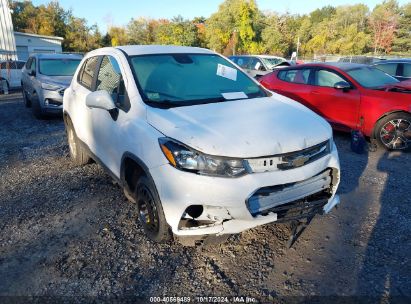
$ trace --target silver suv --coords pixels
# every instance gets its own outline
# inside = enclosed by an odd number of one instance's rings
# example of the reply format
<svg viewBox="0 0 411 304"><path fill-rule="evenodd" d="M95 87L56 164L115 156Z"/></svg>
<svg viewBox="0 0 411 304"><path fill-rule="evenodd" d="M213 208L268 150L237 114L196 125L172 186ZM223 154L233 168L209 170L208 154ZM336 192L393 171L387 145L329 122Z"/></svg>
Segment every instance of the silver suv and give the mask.
<svg viewBox="0 0 411 304"><path fill-rule="evenodd" d="M73 76L82 58L80 55L68 54L35 54L30 56L22 71L22 81L21 79L23 97L26 107L31 107L36 118L44 118L48 115L53 114L62 114L63 95L65 90L70 84Z"/></svg>

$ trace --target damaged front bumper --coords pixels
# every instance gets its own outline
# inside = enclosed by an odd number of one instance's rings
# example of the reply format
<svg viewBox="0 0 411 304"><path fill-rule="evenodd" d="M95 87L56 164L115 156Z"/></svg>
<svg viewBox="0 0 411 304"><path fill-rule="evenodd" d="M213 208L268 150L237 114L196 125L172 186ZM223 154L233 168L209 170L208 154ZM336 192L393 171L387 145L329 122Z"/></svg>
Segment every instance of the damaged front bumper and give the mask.
<svg viewBox="0 0 411 304"><path fill-rule="evenodd" d="M327 213L339 203L339 198L336 194L340 177L340 169L337 151L334 144L331 153L313 162L301 167L290 170L249 174L243 177L230 179L197 175L177 170L168 165L162 166L151 170L163 207L166 219L176 237L236 234L248 229L274 222L283 222L296 220L320 213Z"/></svg>

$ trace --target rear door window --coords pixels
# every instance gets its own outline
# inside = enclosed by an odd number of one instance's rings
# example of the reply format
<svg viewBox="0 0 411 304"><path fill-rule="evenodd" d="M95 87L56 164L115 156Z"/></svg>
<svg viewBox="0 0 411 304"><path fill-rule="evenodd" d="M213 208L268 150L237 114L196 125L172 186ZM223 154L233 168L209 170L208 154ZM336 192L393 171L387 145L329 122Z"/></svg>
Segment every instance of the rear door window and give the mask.
<svg viewBox="0 0 411 304"><path fill-rule="evenodd" d="M24 67L25 63L26 62L20 61L18 62L17 63L17 69L22 69Z"/></svg>
<svg viewBox="0 0 411 304"><path fill-rule="evenodd" d="M279 72L278 77L280 79L287 82L299 84L308 84L309 82L309 78L311 70L309 69L294 69L290 70L284 70Z"/></svg>

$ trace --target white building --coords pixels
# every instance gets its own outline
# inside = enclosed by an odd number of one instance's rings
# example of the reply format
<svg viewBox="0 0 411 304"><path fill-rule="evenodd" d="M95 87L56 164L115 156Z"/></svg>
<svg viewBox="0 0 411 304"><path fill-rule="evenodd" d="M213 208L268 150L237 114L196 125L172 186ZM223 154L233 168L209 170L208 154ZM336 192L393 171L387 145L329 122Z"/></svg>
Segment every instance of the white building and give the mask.
<svg viewBox="0 0 411 304"><path fill-rule="evenodd" d="M26 61L31 53L58 53L62 52L62 46L63 38L61 37L45 36L41 35L24 33L18 32L14 32L17 54L18 59L21 60Z"/></svg>
<svg viewBox="0 0 411 304"><path fill-rule="evenodd" d="M0 0L0 59L16 59L16 48L15 39L13 33L13 26L12 22L10 8L9 10L8 0Z"/></svg>
<svg viewBox="0 0 411 304"><path fill-rule="evenodd" d="M10 59L17 60L15 59L26 61L31 53L57 53L62 52L62 47L63 37L58 37L48 36L18 32L14 32L12 23L11 14L8 3L8 0L0 0L0 60Z"/></svg>

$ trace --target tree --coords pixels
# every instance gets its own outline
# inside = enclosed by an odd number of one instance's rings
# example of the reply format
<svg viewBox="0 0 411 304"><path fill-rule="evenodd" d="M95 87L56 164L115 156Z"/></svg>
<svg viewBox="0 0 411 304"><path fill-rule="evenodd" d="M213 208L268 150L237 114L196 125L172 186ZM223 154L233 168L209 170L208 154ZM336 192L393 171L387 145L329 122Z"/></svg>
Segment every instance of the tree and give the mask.
<svg viewBox="0 0 411 304"><path fill-rule="evenodd" d="M109 36L110 34L111 40L111 46L116 46L125 45L129 43L129 38L127 34L126 29L123 27L111 26L108 31Z"/></svg>
<svg viewBox="0 0 411 304"><path fill-rule="evenodd" d="M262 44L264 48L264 53L279 55L281 56L287 52L289 46L282 32L282 28L281 21L280 17L276 14L271 14L266 17L265 21L266 25L262 32Z"/></svg>
<svg viewBox="0 0 411 304"><path fill-rule="evenodd" d="M411 53L411 3L405 4L400 10L400 16L398 24L397 35L394 39L393 44L393 50L397 52L404 52Z"/></svg>
<svg viewBox="0 0 411 304"><path fill-rule="evenodd" d="M391 50L395 35L395 32L397 28L399 18L398 9L398 3L394 0L389 0L384 2L381 4L376 6L372 12L370 17L369 22L373 36L373 40L374 54L380 51L383 51L388 54Z"/></svg>
<svg viewBox="0 0 411 304"><path fill-rule="evenodd" d="M156 38L155 42L161 44L179 45L186 46L198 46L199 42L197 36L197 32L198 30L195 24L188 20L183 19L180 15L172 19L171 21L165 20L162 21L157 28L156 33Z"/></svg>
<svg viewBox="0 0 411 304"><path fill-rule="evenodd" d="M263 19L262 14L258 9L255 0L226 0L219 6L219 10L208 19L206 23L206 35L209 47L219 52L229 55L237 51L241 53L259 52L261 49L260 41L262 28L261 20ZM236 40L236 44L231 43Z"/></svg>
<svg viewBox="0 0 411 304"><path fill-rule="evenodd" d="M145 45L154 43L155 39L155 31L158 26L158 22L156 20L143 18L139 18L137 19L131 19L127 26L127 31L129 38L131 44L138 44Z"/></svg>

